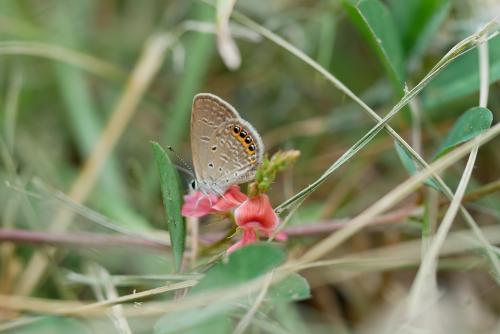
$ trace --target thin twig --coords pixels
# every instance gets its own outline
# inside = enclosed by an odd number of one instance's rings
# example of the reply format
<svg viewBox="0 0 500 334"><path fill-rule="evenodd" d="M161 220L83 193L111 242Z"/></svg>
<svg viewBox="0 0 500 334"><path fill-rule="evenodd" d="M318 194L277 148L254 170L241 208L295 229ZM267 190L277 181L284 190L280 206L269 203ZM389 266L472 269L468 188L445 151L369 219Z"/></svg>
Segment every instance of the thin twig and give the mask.
<svg viewBox="0 0 500 334"><path fill-rule="evenodd" d="M352 219L349 218L343 218L345 219L327 220L329 221L318 222L314 224L305 224L287 227L284 231L288 236L303 236L319 234L330 233L345 227L347 223ZM397 223L411 216L418 208L413 206L409 206L404 208L393 211L387 214L376 217L371 220L370 225L378 225L390 223Z"/></svg>
<svg viewBox="0 0 500 334"><path fill-rule="evenodd" d="M486 196L495 192L496 192L500 191L500 179L498 180L497 180L487 184L480 188L465 195L462 201L463 202L468 202L475 201Z"/></svg>
<svg viewBox="0 0 500 334"><path fill-rule="evenodd" d="M138 237L125 235L121 235L97 233L52 233L41 231L35 231L15 229L0 229L0 241L8 241L20 243L39 245L67 246L74 247L114 247L127 245L128 246L146 248L163 252L170 249L168 242L162 243Z"/></svg>
<svg viewBox="0 0 500 334"><path fill-rule="evenodd" d="M51 233L43 231L36 231L16 229L0 229L0 241L8 241L18 243L41 245L63 246L78 247L115 247L125 245L135 247L139 247L164 252L170 249L170 243L166 240L164 243L149 239L145 239L140 236L109 234L85 232L71 233ZM341 218L287 227L284 231L289 237L295 237L322 234L327 234L342 228L352 219L350 218ZM374 218L370 224L377 225L388 223L395 223L403 220L416 213L419 208L412 206L408 206ZM217 247L228 240L235 232L234 224L226 234L216 233L210 233L200 236L200 240L209 243L217 243L209 247Z"/></svg>
<svg viewBox="0 0 500 334"><path fill-rule="evenodd" d="M196 264L197 254L198 256L199 236L199 219L195 217L187 217L186 220L189 233L191 242L190 245L191 246L190 263L191 268L194 268Z"/></svg>

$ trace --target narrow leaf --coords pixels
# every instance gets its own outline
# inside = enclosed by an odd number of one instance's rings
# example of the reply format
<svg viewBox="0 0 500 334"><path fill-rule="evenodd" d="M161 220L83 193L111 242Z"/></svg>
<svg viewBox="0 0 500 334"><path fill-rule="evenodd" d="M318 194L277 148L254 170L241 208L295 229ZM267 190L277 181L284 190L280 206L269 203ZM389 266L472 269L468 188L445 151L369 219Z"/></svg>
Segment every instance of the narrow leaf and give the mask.
<svg viewBox="0 0 500 334"><path fill-rule="evenodd" d="M468 110L459 118L435 153L434 160L445 154L457 146L477 136L486 130L491 126L493 117L492 112L486 108L479 107L475 107Z"/></svg>
<svg viewBox="0 0 500 334"><path fill-rule="evenodd" d="M176 270L179 271L181 266L183 254L185 246L185 239L186 229L181 214L181 197L178 173L168 156L161 146L157 142L152 142L156 162L160 177L161 189L164 207L167 219L167 224L171 241L172 249Z"/></svg>

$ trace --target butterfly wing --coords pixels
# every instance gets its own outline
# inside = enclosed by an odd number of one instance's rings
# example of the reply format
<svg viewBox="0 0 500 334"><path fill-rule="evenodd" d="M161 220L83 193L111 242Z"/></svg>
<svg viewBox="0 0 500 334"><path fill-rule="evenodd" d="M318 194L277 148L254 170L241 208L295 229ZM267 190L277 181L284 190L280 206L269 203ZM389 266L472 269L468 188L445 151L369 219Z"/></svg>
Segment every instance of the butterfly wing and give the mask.
<svg viewBox="0 0 500 334"><path fill-rule="evenodd" d="M211 94L204 93L196 95L194 99L191 120L191 144L195 174L201 190L205 192L222 193L229 185L247 182L254 178L257 166L262 162L264 149L260 136L250 124L241 118L235 109L228 103L216 96Z"/></svg>

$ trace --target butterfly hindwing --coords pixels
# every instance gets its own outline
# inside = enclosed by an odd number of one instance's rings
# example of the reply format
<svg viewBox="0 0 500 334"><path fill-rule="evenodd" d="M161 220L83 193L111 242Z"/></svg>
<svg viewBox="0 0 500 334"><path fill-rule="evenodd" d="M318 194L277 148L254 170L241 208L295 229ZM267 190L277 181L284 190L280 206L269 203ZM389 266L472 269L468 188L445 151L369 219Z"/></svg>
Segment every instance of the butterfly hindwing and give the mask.
<svg viewBox="0 0 500 334"><path fill-rule="evenodd" d="M247 182L254 178L257 166L262 162L264 150L261 138L254 128L246 121L242 119L232 106L215 95L205 93L196 95L194 99L191 120L191 144L195 173L200 190L204 192L222 192L231 185Z"/></svg>

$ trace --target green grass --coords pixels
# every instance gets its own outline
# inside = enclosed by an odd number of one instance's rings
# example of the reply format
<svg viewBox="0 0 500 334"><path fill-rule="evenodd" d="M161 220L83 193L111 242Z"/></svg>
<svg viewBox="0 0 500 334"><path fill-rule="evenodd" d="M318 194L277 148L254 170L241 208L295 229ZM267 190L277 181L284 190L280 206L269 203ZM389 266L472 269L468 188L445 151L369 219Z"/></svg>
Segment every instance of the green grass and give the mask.
<svg viewBox="0 0 500 334"><path fill-rule="evenodd" d="M216 6L231 6L231 1L61 1L7 0L0 2L0 302L4 315L0 321L0 332L17 333L153 333L331 333L380 333L459 328L470 333L498 332L500 216L499 90L500 68L500 23L488 22L498 10L494 1L388 0L289 2L238 0L228 25L242 58L239 68L225 66L229 57L213 35L228 23L223 10L216 16ZM213 92L228 101L262 134L270 156L278 150L299 149L302 154L293 167L279 175L268 193L281 219L280 231L295 231L286 241L266 240L226 256L224 252L239 236L231 222L232 216L212 215L199 221L180 219L180 197L188 192L188 179L179 178L161 147L172 146L183 159L190 161L189 126L192 98L197 92ZM227 34L219 42L232 43Z"/></svg>

